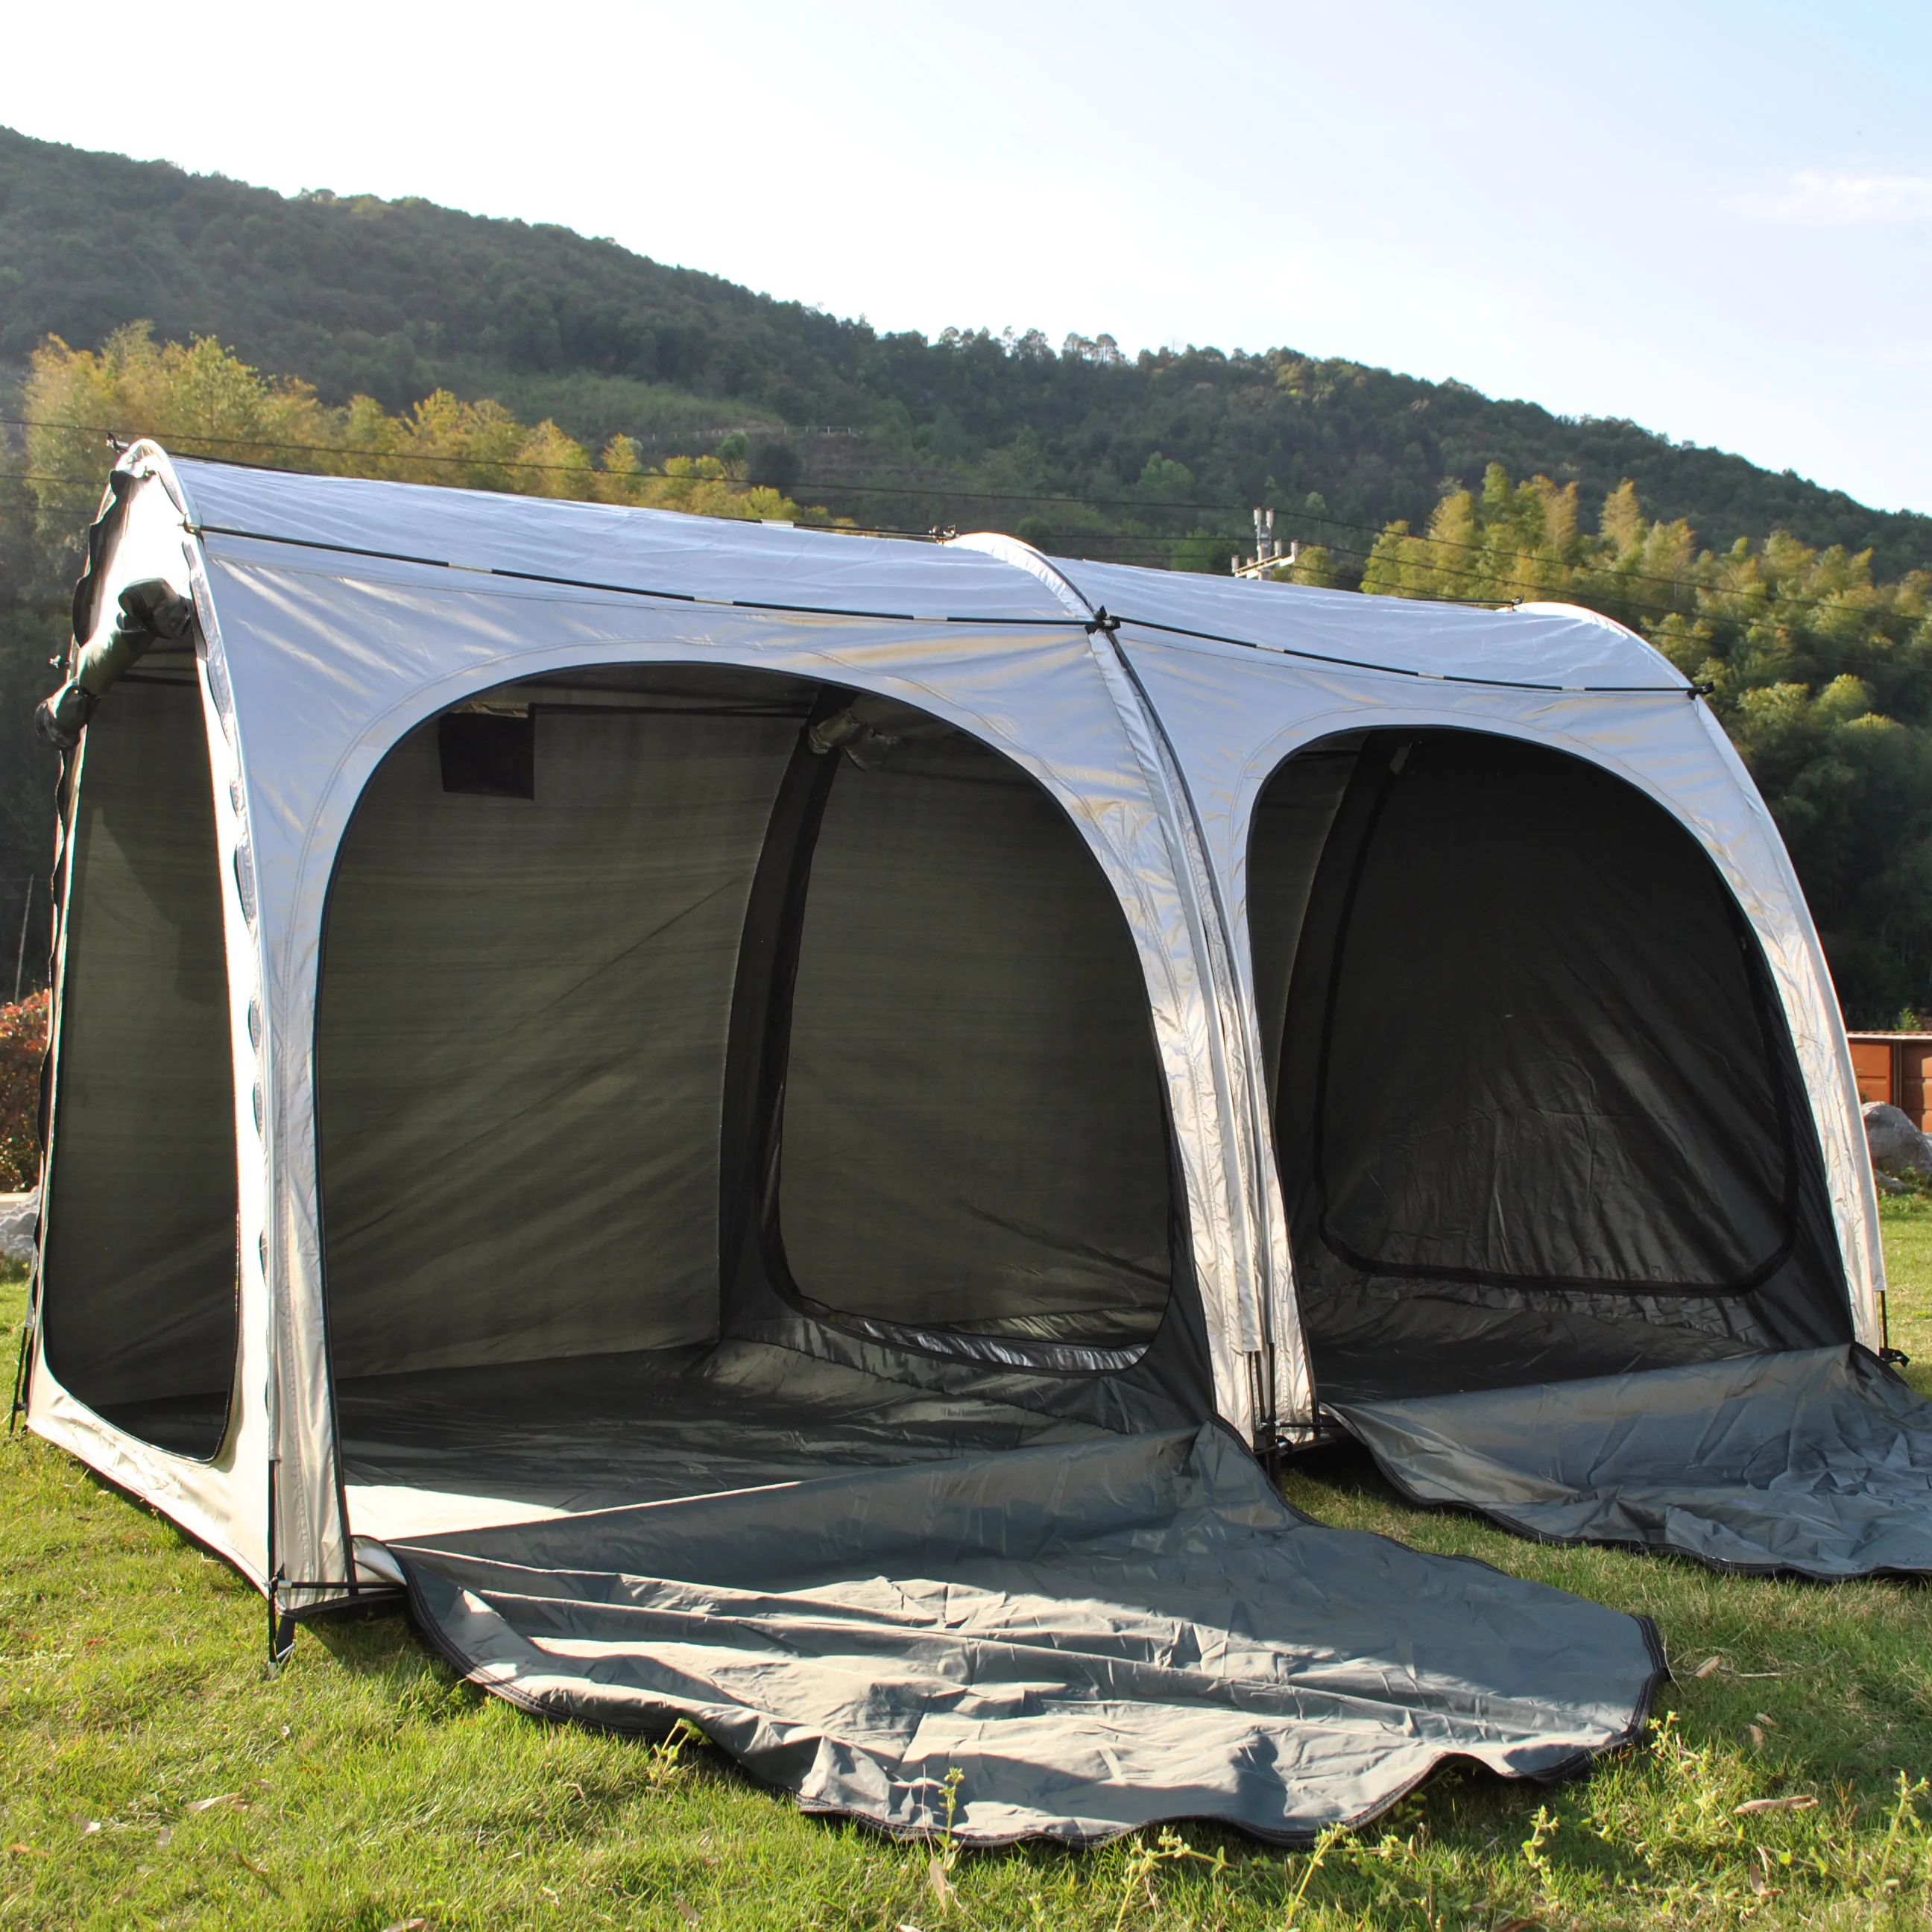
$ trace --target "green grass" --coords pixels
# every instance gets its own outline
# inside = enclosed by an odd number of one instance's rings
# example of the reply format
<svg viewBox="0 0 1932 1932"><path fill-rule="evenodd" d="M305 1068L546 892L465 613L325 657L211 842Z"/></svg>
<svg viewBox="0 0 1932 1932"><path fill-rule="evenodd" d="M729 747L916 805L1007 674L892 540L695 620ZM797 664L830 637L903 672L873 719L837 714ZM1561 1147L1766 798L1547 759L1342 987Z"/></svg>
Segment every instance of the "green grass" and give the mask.
<svg viewBox="0 0 1932 1932"><path fill-rule="evenodd" d="M1658 1620L1677 1670L1649 1742L1554 1790L1448 1774L1360 1836L1288 1856L1203 1828L1078 1856L1036 1848L944 1861L852 1826L808 1821L701 1744L673 1752L542 1724L458 1682L394 1616L305 1630L283 1672L266 1678L260 1600L228 1571L44 1443L16 1434L0 1452L0 1927L509 1928L1412 1928L1923 1924L1932 1914L1932 1803L1916 1781L1932 1769L1932 1591L1892 1582L1827 1587L1719 1577L1688 1564L1606 1551L1539 1549L1462 1518L1403 1508L1358 1458L1335 1452L1292 1474L1292 1499L1322 1520L1387 1532L1424 1549L1463 1552ZM1932 1197L1886 1202L1895 1343L1932 1357ZM1809 1808L1737 1814L1750 1798L1816 1798ZM17 1275L0 1288L10 1329L23 1300Z"/></svg>

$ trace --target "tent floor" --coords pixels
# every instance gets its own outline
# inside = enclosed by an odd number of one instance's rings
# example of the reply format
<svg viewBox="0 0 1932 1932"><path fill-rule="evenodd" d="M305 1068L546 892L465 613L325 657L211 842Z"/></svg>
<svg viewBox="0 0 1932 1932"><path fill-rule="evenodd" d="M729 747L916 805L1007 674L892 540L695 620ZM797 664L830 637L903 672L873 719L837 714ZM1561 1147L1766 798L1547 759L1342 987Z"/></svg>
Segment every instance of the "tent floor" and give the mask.
<svg viewBox="0 0 1932 1932"><path fill-rule="evenodd" d="M349 1379L338 1390L338 1418L352 1530L378 1540L796 1482L853 1468L916 1462L1105 1436L1101 1429L981 1397L935 1393L766 1343L734 1341L676 1350L640 1352Z"/></svg>
<svg viewBox="0 0 1932 1932"><path fill-rule="evenodd" d="M1874 1354L1855 1346L1743 1356L1628 1374L1381 1400L1328 1400L1327 1407L1368 1448L1388 1479L1414 1502L1472 1509L1537 1540L1632 1545L1687 1556L1721 1570L1786 1573L1826 1580L1873 1574L1932 1573L1932 1407Z"/></svg>

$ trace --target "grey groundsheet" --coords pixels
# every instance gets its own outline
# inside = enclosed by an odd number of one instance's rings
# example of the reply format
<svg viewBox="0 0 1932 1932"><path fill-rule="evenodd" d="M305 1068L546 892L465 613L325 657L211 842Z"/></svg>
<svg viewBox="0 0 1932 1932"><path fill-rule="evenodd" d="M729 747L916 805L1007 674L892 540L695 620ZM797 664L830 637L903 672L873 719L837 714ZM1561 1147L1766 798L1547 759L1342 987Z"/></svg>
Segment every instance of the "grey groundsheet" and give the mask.
<svg viewBox="0 0 1932 1932"><path fill-rule="evenodd" d="M1868 1350L1844 1346L1743 1356L1648 1372L1396 1400L1335 1403L1332 1410L1406 1496L1423 1503L1466 1507L1538 1539L1636 1544L1690 1556L1721 1569L1794 1574L1820 1579L1932 1571L1932 1407Z"/></svg>
<svg viewBox="0 0 1932 1932"><path fill-rule="evenodd" d="M802 1808L910 1834L945 1827L948 1776L957 1772L956 1835L977 1845L1036 1837L1088 1843L1163 1820L1210 1819L1288 1843L1376 1815L1448 1760L1470 1760L1504 1777L1555 1779L1630 1738L1644 1720L1664 1660L1649 1624L1467 1560L1421 1555L1376 1535L1323 1528L1286 1506L1253 1458L1218 1424L967 1454L393 1544L424 1627L473 1681L540 1714L650 1734L687 1718L759 1778L794 1792Z"/></svg>

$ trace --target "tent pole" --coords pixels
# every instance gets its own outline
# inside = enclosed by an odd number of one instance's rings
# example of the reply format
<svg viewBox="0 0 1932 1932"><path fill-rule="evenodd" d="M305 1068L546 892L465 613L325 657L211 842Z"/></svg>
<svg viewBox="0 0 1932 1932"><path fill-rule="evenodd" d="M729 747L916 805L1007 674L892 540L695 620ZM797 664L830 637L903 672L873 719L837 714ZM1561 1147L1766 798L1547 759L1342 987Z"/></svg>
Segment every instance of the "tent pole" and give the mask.
<svg viewBox="0 0 1932 1932"><path fill-rule="evenodd" d="M20 1415L25 1412L31 1347L35 1324L31 1306L27 1319L22 1323L16 1363L16 1371L8 1431L10 1437L16 1432Z"/></svg>
<svg viewBox="0 0 1932 1932"><path fill-rule="evenodd" d="M268 1503L266 1553L268 1571L268 1660L266 1675L272 1679L293 1647L295 1619L282 1611L280 1599L284 1582L276 1551L276 1523L279 1455L272 1454L268 1464Z"/></svg>
<svg viewBox="0 0 1932 1932"><path fill-rule="evenodd" d="M26 889L19 940L16 949L16 962L12 1000L17 1004L20 1000L23 975L25 951L31 920L35 876L30 874L26 881Z"/></svg>

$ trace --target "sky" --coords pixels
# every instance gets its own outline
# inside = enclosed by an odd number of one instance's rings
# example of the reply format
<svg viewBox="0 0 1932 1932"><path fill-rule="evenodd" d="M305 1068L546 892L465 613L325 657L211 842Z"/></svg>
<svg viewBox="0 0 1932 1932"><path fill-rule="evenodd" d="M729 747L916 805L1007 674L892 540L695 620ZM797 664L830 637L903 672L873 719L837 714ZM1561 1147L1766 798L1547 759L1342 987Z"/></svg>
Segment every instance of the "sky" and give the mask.
<svg viewBox="0 0 1932 1932"><path fill-rule="evenodd" d="M0 74L0 122L35 136L174 163L280 189L417 195L478 213L551 222L890 329L985 326L1114 335L1125 350L1187 343L1342 356L1584 415L1629 417L1675 440L1726 448L1888 508L1932 509L1932 3L1881 0L1846 11L1778 0L1621 0L1614 8L1547 0L1227 6L985 0L947 10L872 0L658 5L652 0L553 0L550 6L204 0L190 12L96 0L83 13L42 7L10 22Z"/></svg>

